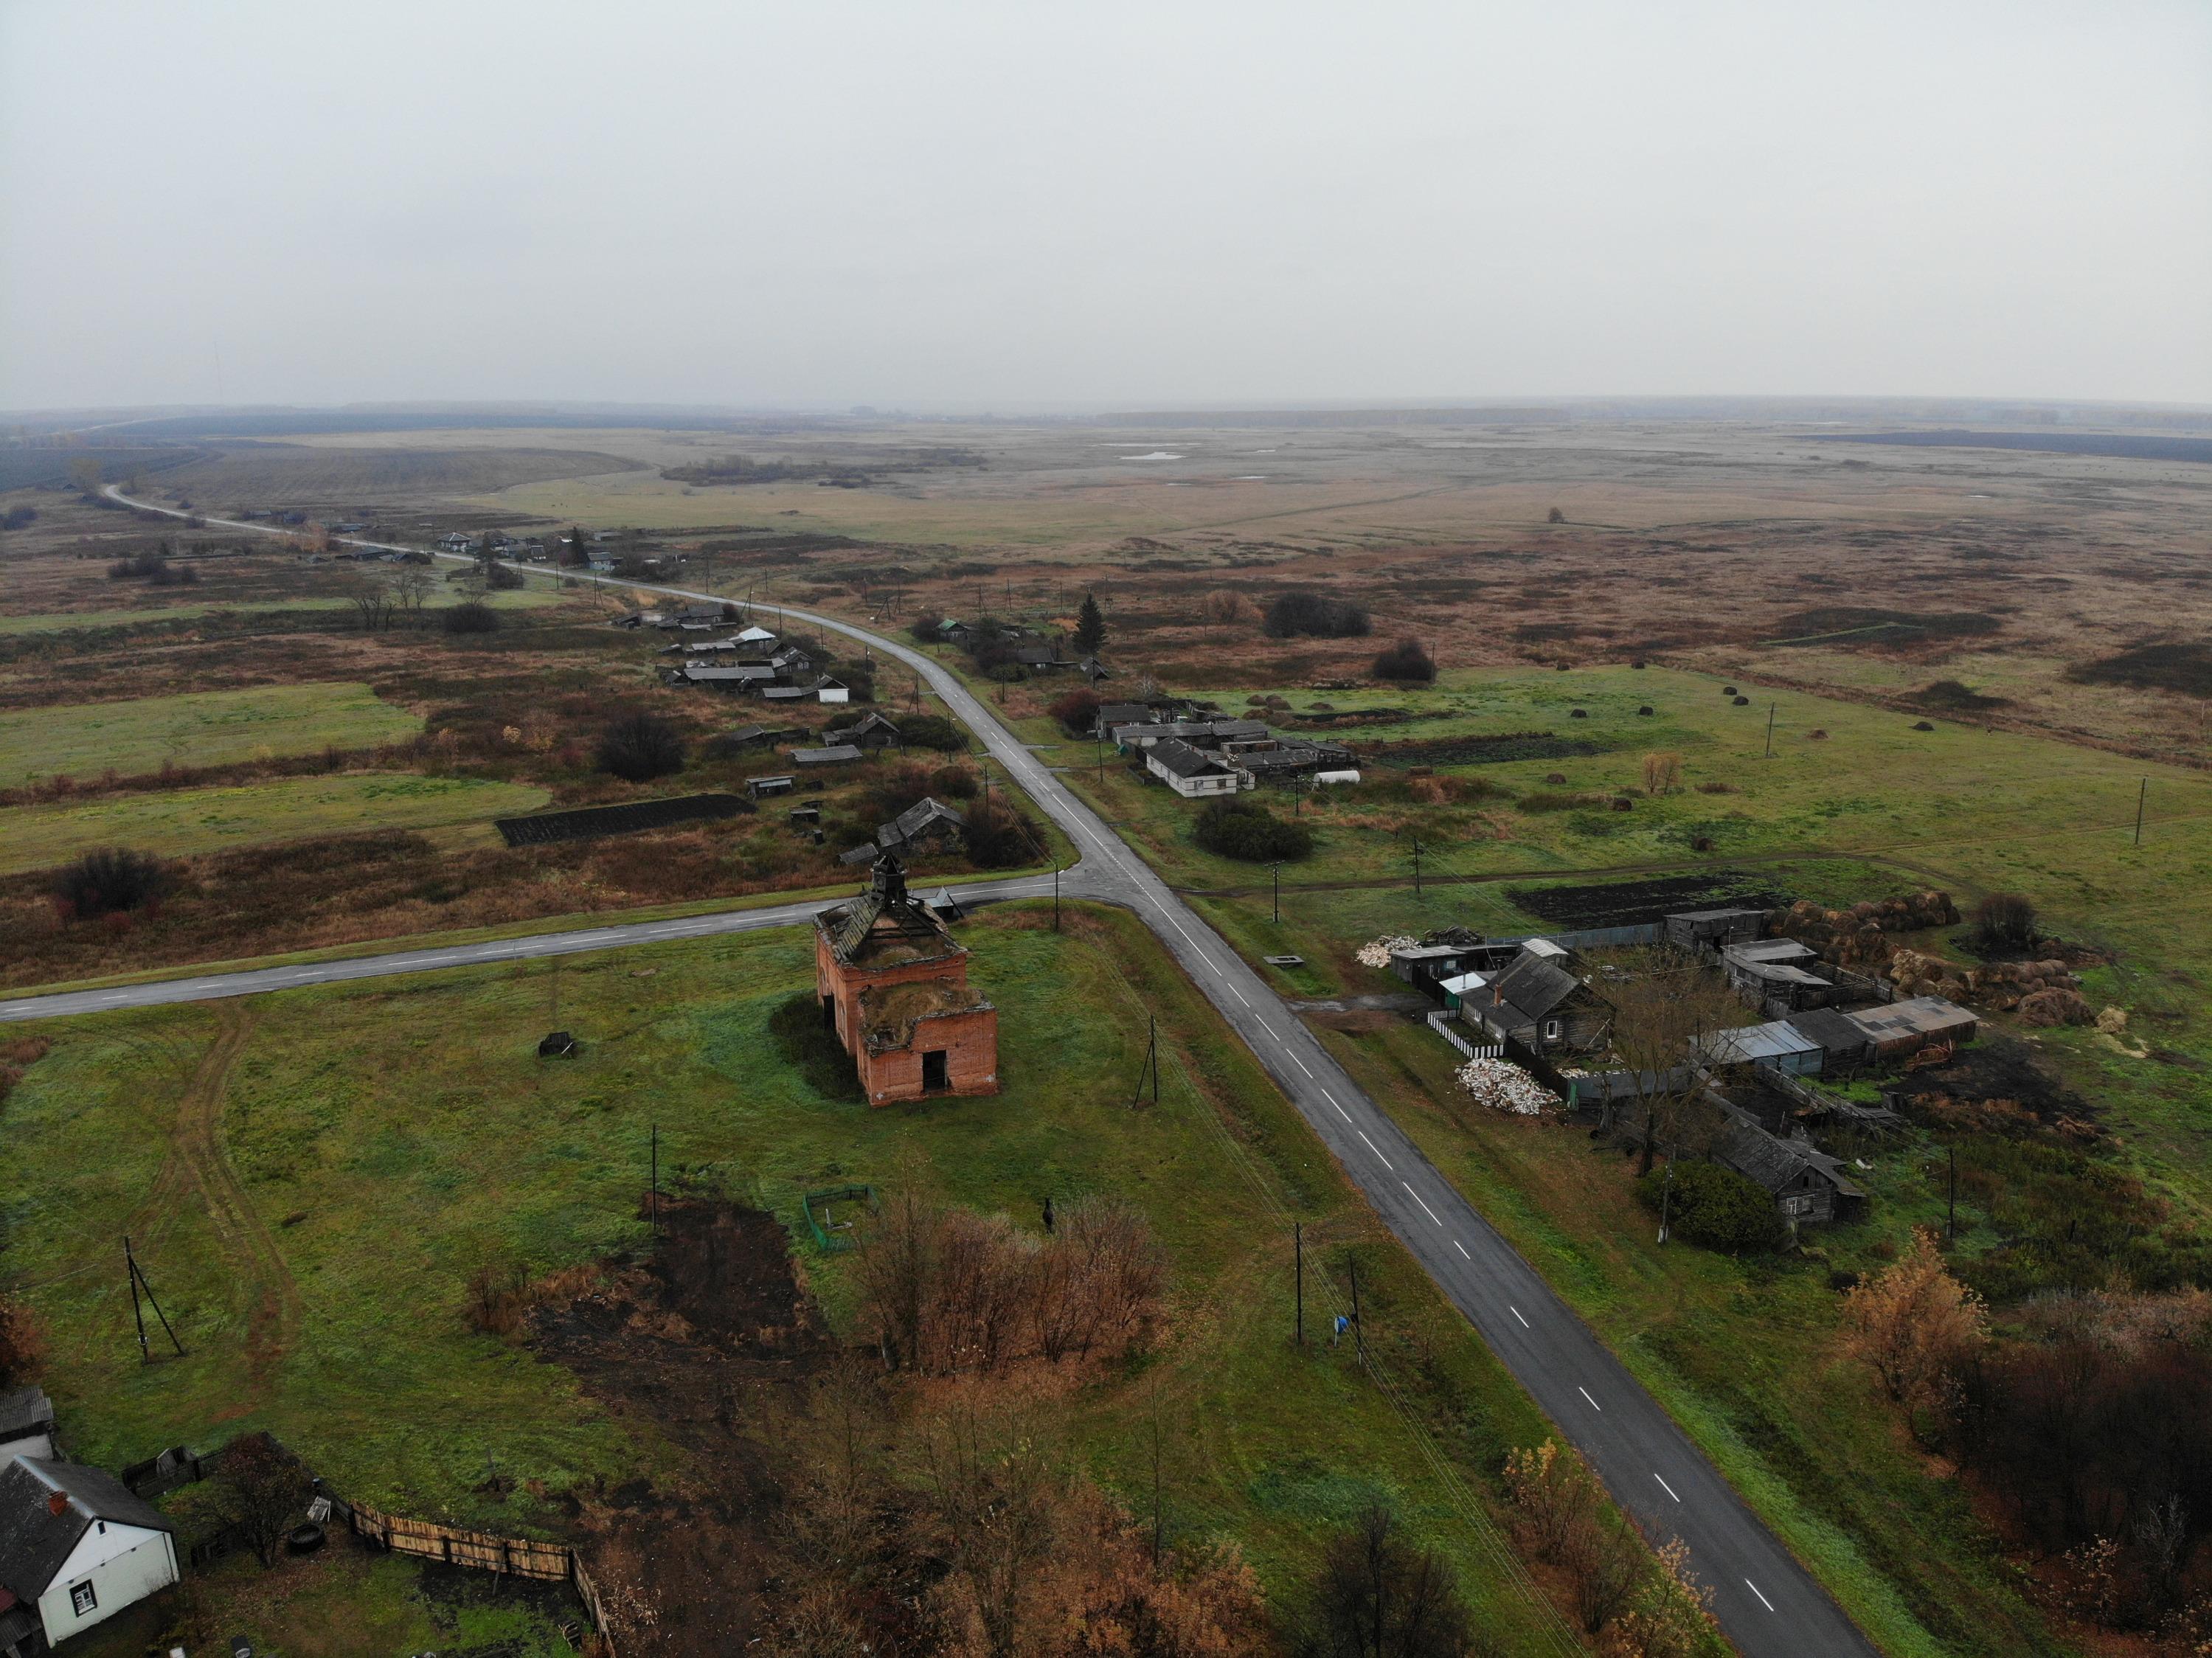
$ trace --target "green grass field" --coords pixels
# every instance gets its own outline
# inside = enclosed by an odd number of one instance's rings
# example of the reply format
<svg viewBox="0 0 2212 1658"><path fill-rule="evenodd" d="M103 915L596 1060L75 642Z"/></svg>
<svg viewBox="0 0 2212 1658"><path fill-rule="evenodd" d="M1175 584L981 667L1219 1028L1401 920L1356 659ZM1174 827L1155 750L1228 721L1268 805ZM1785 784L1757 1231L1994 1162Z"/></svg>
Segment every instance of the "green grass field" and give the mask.
<svg viewBox="0 0 2212 1658"><path fill-rule="evenodd" d="M207 692L28 709L0 714L0 786L16 786L32 779L64 774L91 780L110 768L127 776L157 771L165 761L180 766L205 767L271 756L312 752L327 746L351 749L412 737L420 728L419 719L377 698L368 686L358 683L323 682L231 691Z"/></svg>
<svg viewBox="0 0 2212 1658"><path fill-rule="evenodd" d="M0 810L0 874L57 865L93 847L118 845L174 856L374 829L424 829L464 824L480 826L488 836L492 817L537 811L551 799L548 790L524 785L403 773L367 773L270 780L243 786L118 794L84 805L52 805Z"/></svg>
<svg viewBox="0 0 2212 1658"><path fill-rule="evenodd" d="M765 1029L769 1012L811 979L811 944L796 932L608 953L560 969L560 1017L586 1043L574 1065L541 1065L532 1046L552 1018L550 969L470 971L205 1006L53 1023L54 1050L25 1076L0 1123L9 1151L54 1174L16 1187L7 1207L10 1268L52 1336L46 1375L78 1455L103 1463L265 1425L300 1448L341 1488L398 1509L518 1530L546 1523L528 1499L479 1493L487 1455L510 1477L552 1487L666 1468L673 1454L634 1419L611 1419L558 1368L470 1330L461 1311L469 1275L487 1263L544 1271L645 1245L639 1211L651 1127L659 1126L663 1169L703 1171L796 1224L799 1194L815 1185L916 1177L941 1196L1033 1224L1041 1199L1111 1188L1143 1206L1174 1260L1174 1311L1156 1363L1104 1377L1074 1397L1070 1429L1079 1457L1110 1483L1138 1488L1139 1375L1157 1376L1178 1427L1170 1477L1178 1527L1239 1536L1272 1588L1282 1588L1367 1494L1384 1492L1455 1559L1486 1624L1513 1650L1546 1649L1551 1625L1508 1563L1492 1514L1491 1476L1504 1446L1541 1437L1534 1410L1416 1269L1374 1226L1318 1145L1132 919L1078 910L1067 935L1048 931L1048 909L1009 906L968 925L975 976L1001 1009L1003 1095L877 1111L821 1098L781 1060ZM1345 1251L1358 1249L1370 1341L1395 1382L1381 1392L1343 1351L1291 1349L1291 1220L1307 1226L1310 1329L1337 1303ZM142 1369L113 1257L127 1230L190 1353ZM1162 1103L1130 1108L1148 1012L1158 1012L1168 1059ZM805 1273L835 1322L850 1319L847 1263L809 1255Z"/></svg>

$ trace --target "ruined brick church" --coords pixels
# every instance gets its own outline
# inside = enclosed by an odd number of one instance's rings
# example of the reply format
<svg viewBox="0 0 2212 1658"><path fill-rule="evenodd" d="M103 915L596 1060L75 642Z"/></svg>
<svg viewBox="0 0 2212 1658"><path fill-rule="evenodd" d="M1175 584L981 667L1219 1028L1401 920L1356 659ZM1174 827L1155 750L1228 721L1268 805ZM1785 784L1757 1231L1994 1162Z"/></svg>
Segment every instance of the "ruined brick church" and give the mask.
<svg viewBox="0 0 2212 1658"><path fill-rule="evenodd" d="M817 987L824 1020L853 1058L871 1106L939 1095L988 1095L998 1092L996 1009L967 979L967 954L928 904L908 893L902 863L888 852L874 861L870 887L854 901L819 912L816 918Z"/></svg>

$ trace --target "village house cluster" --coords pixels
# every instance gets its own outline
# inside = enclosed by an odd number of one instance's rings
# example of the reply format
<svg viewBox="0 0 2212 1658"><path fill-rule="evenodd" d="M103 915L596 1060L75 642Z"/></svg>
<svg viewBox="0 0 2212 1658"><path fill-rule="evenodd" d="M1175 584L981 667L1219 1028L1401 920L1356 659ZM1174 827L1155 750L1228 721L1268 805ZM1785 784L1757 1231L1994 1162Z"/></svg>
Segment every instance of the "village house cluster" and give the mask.
<svg viewBox="0 0 2212 1658"><path fill-rule="evenodd" d="M1125 756L1140 756L1147 772L1185 799L1202 799L1255 789L1264 782L1298 781L1316 786L1358 783L1361 776L1352 751L1341 745L1279 737L1262 720L1221 716L1188 703L1165 701L1101 704L1096 717L1095 734Z"/></svg>
<svg viewBox="0 0 2212 1658"><path fill-rule="evenodd" d="M1732 907L1669 914L1656 925L1549 936L1488 939L1464 929L1448 929L1389 950L1391 971L1439 1005L1428 1023L1465 1055L1515 1059L1557 1087L1570 1108L1607 1117L1612 1109L1659 1091L1699 1096L1717 1112L1719 1130L1705 1155L1763 1187L1793 1226L1850 1218L1866 1198L1843 1160L1820 1151L1808 1126L1822 1120L1879 1126L1897 1120L1888 1108L1859 1105L1807 1079L1839 1077L1972 1041L1980 1023L1972 1011L1937 996L1901 996L1887 983L1834 965L1797 940L1766 938L1770 911ZM1604 1066L1615 1035L1616 1009L1606 981L1625 969L1587 961L1585 951L1633 944L1666 944L1722 977L1759 1020L1698 1031L1687 1040L1678 1068L1657 1076Z"/></svg>

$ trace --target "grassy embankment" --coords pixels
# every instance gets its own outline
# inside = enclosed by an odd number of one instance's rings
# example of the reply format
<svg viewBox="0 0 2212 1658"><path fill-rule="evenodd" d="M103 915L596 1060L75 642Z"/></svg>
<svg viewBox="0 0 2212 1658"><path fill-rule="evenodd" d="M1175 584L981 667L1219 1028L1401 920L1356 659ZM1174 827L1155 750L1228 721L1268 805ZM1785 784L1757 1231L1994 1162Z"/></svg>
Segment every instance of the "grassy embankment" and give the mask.
<svg viewBox="0 0 2212 1658"><path fill-rule="evenodd" d="M412 737L422 726L419 718L379 699L368 685L353 683L315 683L74 704L0 714L0 787L15 787L32 779L71 774L90 780L110 769L126 776L157 772L164 763L205 768L271 756L307 754L328 747L353 750Z"/></svg>
<svg viewBox="0 0 2212 1658"><path fill-rule="evenodd" d="M1504 1446L1541 1436L1533 1408L1368 1215L1274 1090L1129 917L1085 913L1061 938L1029 906L988 913L970 926L975 975L1001 1008L1003 1096L875 1112L821 1097L776 1056L768 1016L811 975L806 938L788 932L609 954L560 970L560 1017L586 1044L576 1065L541 1065L531 1044L552 1017L550 969L467 971L228 1005L54 1023L54 1051L27 1073L0 1126L17 1163L55 1171L9 1203L10 1266L53 1338L46 1381L84 1457L104 1463L266 1425L306 1452L341 1487L402 1509L520 1529L548 1521L529 1499L479 1493L488 1454L509 1477L549 1487L671 1470L675 1453L637 1423L609 1419L561 1370L471 1331L462 1316L466 1280L487 1262L544 1271L644 1247L638 1206L651 1126L659 1124L663 1165L706 1171L795 1223L799 1193L818 1184L891 1181L907 1159L937 1195L1032 1223L1042 1195L1115 1189L1143 1206L1174 1259L1175 1313L1157 1359L1076 1394L1070 1431L1079 1455L1110 1481L1137 1488L1140 1376L1157 1376L1176 1427L1171 1479L1178 1526L1240 1537L1273 1589L1287 1591L1322 1536L1379 1491L1453 1555L1490 1625L1516 1650L1539 1647L1547 1623L1503 1561L1490 1478ZM1291 1349L1290 1220L1307 1224L1310 1328L1321 1327L1349 1250L1359 1250L1371 1340L1397 1382L1392 1395L1362 1377L1348 1352ZM110 1254L129 1229L191 1355L141 1370ZM1161 1014L1169 1086L1158 1108L1129 1108L1148 1011ZM840 1328L854 1315L847 1263L808 1258L811 1284Z"/></svg>
<svg viewBox="0 0 2212 1658"><path fill-rule="evenodd" d="M442 844L495 844L492 818L539 811L552 799L544 788L484 780L382 773L360 773L316 778L278 778L242 786L126 793L90 804L17 807L0 816L9 833L0 850L0 874L58 865L94 847L123 845L173 857L244 846L382 829L443 830L431 838Z"/></svg>

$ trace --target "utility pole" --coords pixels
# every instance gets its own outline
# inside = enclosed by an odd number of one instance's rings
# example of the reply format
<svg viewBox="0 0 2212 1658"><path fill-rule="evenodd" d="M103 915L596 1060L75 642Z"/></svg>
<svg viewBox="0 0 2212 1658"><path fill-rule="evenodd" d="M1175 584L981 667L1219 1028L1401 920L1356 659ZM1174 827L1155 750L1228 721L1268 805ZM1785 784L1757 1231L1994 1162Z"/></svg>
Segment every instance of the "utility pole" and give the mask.
<svg viewBox="0 0 2212 1658"><path fill-rule="evenodd" d="M1358 1357L1364 1368L1364 1328L1361 1319L1359 1287L1356 1256L1350 1263L1351 1288L1353 1307L1352 1319Z"/></svg>
<svg viewBox="0 0 2212 1658"><path fill-rule="evenodd" d="M1658 1244L1664 1245L1668 1242L1672 1175L1674 1156L1671 1149L1667 1162L1666 1175L1662 1187L1662 1214L1657 1238Z"/></svg>
<svg viewBox="0 0 2212 1658"><path fill-rule="evenodd" d="M658 1131L656 1123L651 1126L651 1139L650 1212L652 1230L656 1238L659 1236L658 1195Z"/></svg>
<svg viewBox="0 0 2212 1658"><path fill-rule="evenodd" d="M1150 1056L1152 1085L1152 1103L1158 1104L1160 1083L1157 1047L1157 1016L1148 1015L1148 1050Z"/></svg>
<svg viewBox="0 0 2212 1658"><path fill-rule="evenodd" d="M1766 735L1765 754L1763 757L1769 758L1772 757L1772 739L1776 714L1777 703L1770 701L1770 718Z"/></svg>
<svg viewBox="0 0 2212 1658"><path fill-rule="evenodd" d="M1304 1345L1304 1316L1302 1223L1294 1221L1294 1245L1296 1303L1296 1344L1302 1349Z"/></svg>
<svg viewBox="0 0 2212 1658"><path fill-rule="evenodd" d="M2135 827L2133 844L2139 847L2141 842L2148 780L2147 776L2142 779L2139 791L2138 809Z"/></svg>
<svg viewBox="0 0 2212 1658"><path fill-rule="evenodd" d="M1273 920L1275 924L1279 924L1279 881L1280 862L1279 861L1271 865L1273 880Z"/></svg>
<svg viewBox="0 0 2212 1658"><path fill-rule="evenodd" d="M1057 934L1060 930L1060 866L1055 861L1054 871L1054 888L1053 891L1054 910L1054 930Z"/></svg>
<svg viewBox="0 0 2212 1658"><path fill-rule="evenodd" d="M124 1238L126 1257L126 1268L132 1291L134 1313L143 1363L150 1363L146 1334L140 1307L142 1291L145 1305L151 1307L161 1327L171 1341L177 1357L185 1357L186 1352L159 1306L149 1283L136 1261L131 1240L127 1235Z"/></svg>
<svg viewBox="0 0 2212 1658"><path fill-rule="evenodd" d="M1419 841L1416 836L1413 841L1413 851L1416 895L1420 896L1422 890L1420 860L1422 848Z"/></svg>

